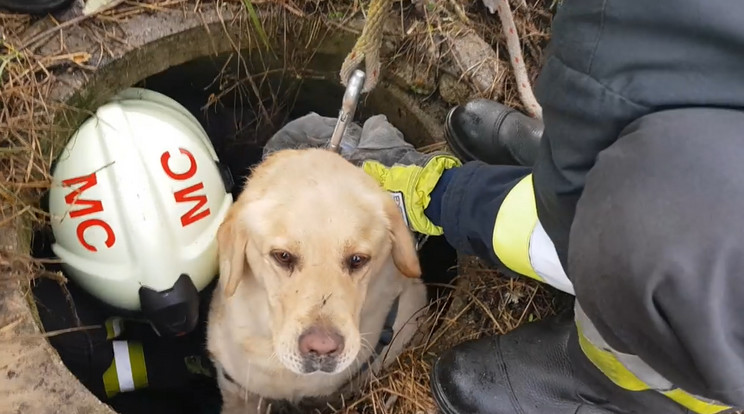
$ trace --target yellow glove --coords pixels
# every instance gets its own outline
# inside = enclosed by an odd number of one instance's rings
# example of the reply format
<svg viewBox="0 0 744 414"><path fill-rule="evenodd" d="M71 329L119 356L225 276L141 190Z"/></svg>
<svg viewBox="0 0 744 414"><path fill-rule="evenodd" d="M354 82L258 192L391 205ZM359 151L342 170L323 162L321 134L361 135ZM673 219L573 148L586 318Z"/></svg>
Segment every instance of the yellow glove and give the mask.
<svg viewBox="0 0 744 414"><path fill-rule="evenodd" d="M434 225L425 215L424 211L428 206L431 200L430 195L445 169L461 166L461 162L455 157L447 155L434 155L429 157L421 155L419 163L410 165L394 164L389 168L379 161L368 159L361 164L364 171L378 181L384 189L390 192L401 210L405 220L411 230L426 235L437 236L443 233L442 227Z"/></svg>

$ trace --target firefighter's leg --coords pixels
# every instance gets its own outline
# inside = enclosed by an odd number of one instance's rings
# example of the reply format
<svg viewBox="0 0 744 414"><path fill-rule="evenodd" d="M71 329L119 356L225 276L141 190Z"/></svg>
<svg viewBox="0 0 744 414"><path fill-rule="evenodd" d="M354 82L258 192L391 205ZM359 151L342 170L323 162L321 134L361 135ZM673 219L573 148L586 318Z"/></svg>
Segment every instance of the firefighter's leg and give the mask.
<svg viewBox="0 0 744 414"><path fill-rule="evenodd" d="M602 152L587 178L572 227L568 269L576 294L575 308L569 318L531 323L505 335L463 343L442 355L435 365L432 376L433 391L443 413L704 413L733 412L729 406L744 406L744 237L744 146L742 142L744 111L687 107L648 115L629 125L614 144Z"/></svg>
<svg viewBox="0 0 744 414"><path fill-rule="evenodd" d="M744 110L689 108L666 111L644 117L629 126L621 139L600 156L594 170L588 175L586 189L578 204L569 247L569 265L577 296L577 322L583 334L582 347L596 364L626 389L640 386L633 376L663 390L673 398L697 407L687 393L744 407L744 272L744 144ZM631 371L612 370L614 362L607 350L611 350ZM708 408L695 412L716 412Z"/></svg>

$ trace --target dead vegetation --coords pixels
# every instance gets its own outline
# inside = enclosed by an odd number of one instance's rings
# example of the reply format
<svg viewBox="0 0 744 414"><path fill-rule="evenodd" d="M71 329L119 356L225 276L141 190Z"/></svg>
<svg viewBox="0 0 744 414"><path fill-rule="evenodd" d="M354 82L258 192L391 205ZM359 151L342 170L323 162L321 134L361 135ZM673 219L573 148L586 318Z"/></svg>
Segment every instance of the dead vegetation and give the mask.
<svg viewBox="0 0 744 414"><path fill-rule="evenodd" d="M60 74L71 71L91 72L97 64L95 57L66 45L65 29L74 25L84 25L88 33L99 42L101 55L111 54L107 45L127 41L117 35L117 24L140 13L156 13L163 9L193 12L213 1L193 0L125 0L112 9L88 18L71 17L68 11L32 33L29 29L36 19L24 15L0 14L0 231L21 222L43 227L49 218L40 206L40 197L51 184L49 168L57 150L49 138L56 127L53 118L63 105L49 100L50 89ZM489 13L479 0L415 0L394 3L386 31L390 39L383 61L383 76L397 67L407 67L404 82L409 90L424 99L442 99L451 104L462 103L474 97L489 97L525 111L521 101L498 17ZM448 307L440 306L422 332L423 340L395 362L394 368L370 384L363 395L336 411L354 413L429 413L435 411L428 387L428 374L435 355L457 343L487 334L504 333L524 323L545 317L560 308L560 295L531 281L507 279L475 260L464 260L458 270L461 281L451 288L452 300ZM358 34L360 30L347 24L368 8L368 1L290 0L237 0L230 2L252 6L242 9L248 17L240 20L251 36L286 41L286 32L280 32L282 12L305 19L315 41L329 30L343 30ZM280 126L287 109L273 105L297 90L290 87L274 89L268 81L272 73L267 63L263 72L225 73L214 81L223 83L225 95L212 97L204 103L204 110L223 104L225 99L240 99L245 96L260 96L253 111L260 115L252 128L268 124ZM553 4L549 1L516 0L511 3L529 79L534 84L548 39ZM61 277L44 271L41 263L27 255L0 250L0 277L8 278ZM313 53L310 46L306 55L286 59L282 74L298 79L311 78L314 74L303 70L303 62ZM59 44L58 52L52 55L39 53L39 45L50 40ZM281 14L272 14L274 21L266 21L260 11L269 9L280 10ZM436 145L421 151L440 149Z"/></svg>
<svg viewBox="0 0 744 414"><path fill-rule="evenodd" d="M376 413L408 413L435 414L436 408L429 391L429 374L437 355L458 343L488 335L507 333L520 325L553 315L566 307L565 296L538 284L504 277L474 258L469 258L462 261L458 270L461 280L449 287L451 303L445 309L443 301L433 304L431 317L422 330L422 341L399 357L391 370L371 383L364 394L356 400L343 412Z"/></svg>

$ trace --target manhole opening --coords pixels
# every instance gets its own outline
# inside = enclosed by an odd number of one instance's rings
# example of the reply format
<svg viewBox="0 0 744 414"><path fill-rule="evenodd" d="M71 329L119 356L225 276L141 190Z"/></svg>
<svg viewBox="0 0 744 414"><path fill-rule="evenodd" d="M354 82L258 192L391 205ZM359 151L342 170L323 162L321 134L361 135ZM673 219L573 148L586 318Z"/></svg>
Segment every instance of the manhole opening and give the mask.
<svg viewBox="0 0 744 414"><path fill-rule="evenodd" d="M227 165L238 183L260 159L263 145L284 123L313 111L323 116L337 116L344 90L329 74L299 78L295 73L279 69L256 69L250 59L238 60L232 53L216 57L201 58L156 74L135 85L164 93L184 106L198 119L209 135L222 162ZM121 414L151 412L164 413L218 413L221 401L215 381L207 374L210 367L202 348L205 340L204 324L190 334L176 339L159 338L146 323L125 322L123 335L119 339L141 342L148 371L149 387L133 392L124 392L108 398L104 389L103 376L113 363L112 339L107 339L105 329L86 329L50 337L49 341L57 350L67 368L97 397ZM69 277L65 286L50 278L39 278L32 290L44 331L71 330L94 325L103 325L107 318L114 316L132 316L110 309L84 291ZM429 291L431 300L439 298L446 292L439 286L451 283L456 275L457 254L442 237L431 237L424 245L420 254L425 281L431 285ZM32 253L36 258L53 258L51 227L35 229ZM357 122L363 122L367 116L392 110L383 99L360 103ZM207 307L214 282L202 292L202 322L206 319ZM62 271L58 264L50 263L45 270L53 272ZM241 187L236 186L233 194L236 198ZM406 135L404 126L396 125Z"/></svg>

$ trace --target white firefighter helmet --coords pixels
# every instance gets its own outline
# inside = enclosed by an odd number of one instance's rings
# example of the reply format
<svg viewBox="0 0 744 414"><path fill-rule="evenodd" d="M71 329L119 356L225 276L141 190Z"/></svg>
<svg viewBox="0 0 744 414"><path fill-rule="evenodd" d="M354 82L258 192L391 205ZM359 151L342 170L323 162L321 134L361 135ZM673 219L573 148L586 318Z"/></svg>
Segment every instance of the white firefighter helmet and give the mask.
<svg viewBox="0 0 744 414"><path fill-rule="evenodd" d="M198 293L214 279L218 271L216 232L233 200L231 193L232 179L221 165L206 133L197 120L181 105L167 96L146 89L129 88L96 110L96 114L85 121L70 139L53 166L53 184L49 194L49 209L55 241L52 248L68 275L88 292L115 308L143 314L161 335L177 335L193 330L198 318Z"/></svg>

